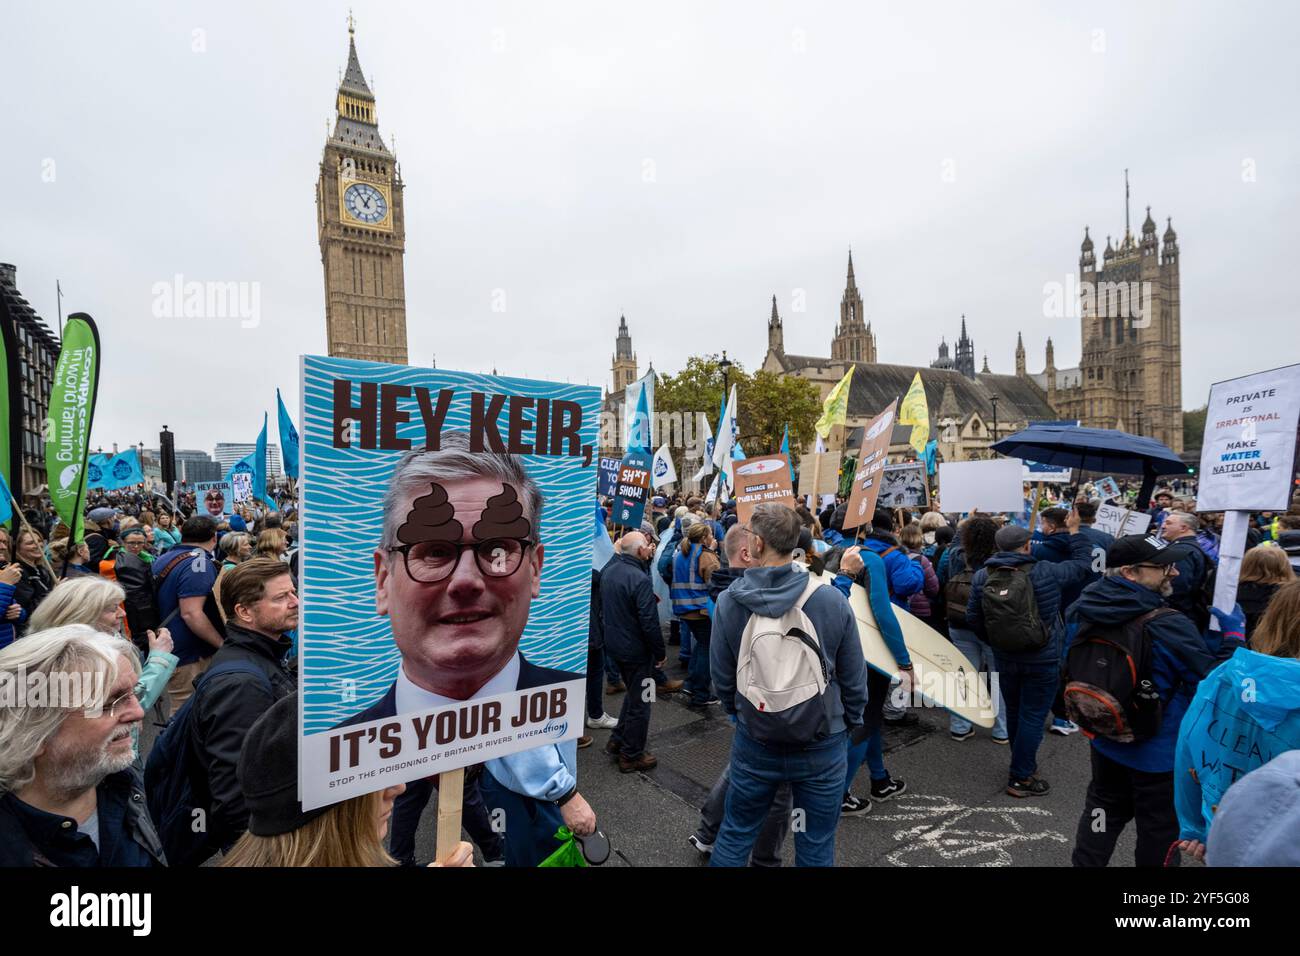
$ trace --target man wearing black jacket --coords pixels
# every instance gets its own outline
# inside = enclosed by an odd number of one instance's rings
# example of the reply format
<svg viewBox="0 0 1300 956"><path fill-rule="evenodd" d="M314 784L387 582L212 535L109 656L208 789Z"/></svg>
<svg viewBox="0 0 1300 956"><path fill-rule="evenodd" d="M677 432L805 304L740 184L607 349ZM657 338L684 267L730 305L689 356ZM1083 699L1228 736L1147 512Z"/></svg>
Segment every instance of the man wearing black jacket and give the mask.
<svg viewBox="0 0 1300 956"><path fill-rule="evenodd" d="M210 842L214 847L227 848L247 829L248 812L236 773L239 754L250 727L275 701L297 689L284 660L292 642L286 634L298 625L298 600L287 565L271 558L257 558L245 562L227 572L222 582L222 605L227 617L226 640L213 659L211 667L197 685L193 703L193 737L191 741L196 766L203 770L196 805L206 797Z"/></svg>
<svg viewBox="0 0 1300 956"><path fill-rule="evenodd" d="M650 719L650 706L654 698L654 669L665 664L666 651L649 574L649 564L654 552L653 546L641 532L631 532L618 541L616 554L601 571L600 590L605 651L616 663L627 690L616 726L606 747L606 752L618 757L621 772L648 770L657 765L657 757L645 751Z"/></svg>

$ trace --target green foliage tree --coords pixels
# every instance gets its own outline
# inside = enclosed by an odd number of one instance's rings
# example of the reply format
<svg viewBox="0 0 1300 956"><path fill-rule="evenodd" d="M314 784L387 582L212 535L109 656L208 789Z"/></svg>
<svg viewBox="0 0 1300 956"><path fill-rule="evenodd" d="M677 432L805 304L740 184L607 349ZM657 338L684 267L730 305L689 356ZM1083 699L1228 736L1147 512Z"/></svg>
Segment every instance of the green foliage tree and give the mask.
<svg viewBox="0 0 1300 956"><path fill-rule="evenodd" d="M1206 420L1209 405L1196 409L1183 411L1183 445L1185 449L1197 449L1202 447Z"/></svg>
<svg viewBox="0 0 1300 956"><path fill-rule="evenodd" d="M819 392L814 384L804 379L792 376L782 376L761 369L753 375L739 396L739 426L740 440L748 454L778 453L786 424L790 427L791 456L796 467L799 449L814 440L814 425L821 412Z"/></svg>
<svg viewBox="0 0 1300 956"><path fill-rule="evenodd" d="M814 424L821 411L819 392L811 382L794 377L784 377L762 370L749 374L739 362L732 364L727 377L728 388L736 386L738 401L738 439L749 455L778 453L785 425L790 425L792 457L797 459L798 450L814 439ZM712 428L717 428L719 411L723 396L723 375L719 367L720 355L691 356L679 374L661 376L656 386L656 412L677 413L686 418L704 411ZM680 456L685 449L673 445L673 455ZM692 428L698 427L698 421L692 420Z"/></svg>

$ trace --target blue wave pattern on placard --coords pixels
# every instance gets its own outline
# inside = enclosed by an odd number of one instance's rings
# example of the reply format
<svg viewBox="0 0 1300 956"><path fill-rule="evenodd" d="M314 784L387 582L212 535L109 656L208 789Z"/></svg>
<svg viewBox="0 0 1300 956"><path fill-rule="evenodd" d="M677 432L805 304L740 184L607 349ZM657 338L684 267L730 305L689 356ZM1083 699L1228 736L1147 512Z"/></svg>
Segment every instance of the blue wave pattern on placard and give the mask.
<svg viewBox="0 0 1300 956"><path fill-rule="evenodd" d="M584 468L580 457L521 456L546 498L540 530L546 553L539 597L533 600L520 648L533 664L575 672L585 671L589 609L592 534L590 520L596 486L600 395L598 388L449 371L307 356L304 361L301 485L302 513L301 585L304 623L300 639L300 684L304 701L304 729L308 734L324 731L377 700L395 679L399 658L386 617L376 615L373 554L382 534L382 498L401 452L333 447L333 380L429 387L436 402L438 389L453 388L456 392L442 430L468 430L471 391L573 401L583 408L582 442L594 449L591 464ZM413 398L399 405L413 420L397 426L398 435L420 448L425 440L424 426ZM355 681L349 701L346 681Z"/></svg>

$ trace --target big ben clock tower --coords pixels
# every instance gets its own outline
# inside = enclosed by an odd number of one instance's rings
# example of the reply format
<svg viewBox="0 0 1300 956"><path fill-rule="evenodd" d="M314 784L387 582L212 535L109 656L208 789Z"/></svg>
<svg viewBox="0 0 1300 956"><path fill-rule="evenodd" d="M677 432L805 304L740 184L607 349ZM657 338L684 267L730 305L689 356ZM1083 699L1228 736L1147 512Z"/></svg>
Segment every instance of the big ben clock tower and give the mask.
<svg viewBox="0 0 1300 956"><path fill-rule="evenodd" d="M349 16L349 60L337 93L335 127L324 148L316 191L319 242L324 273L328 355L406 365L408 360L404 290L404 214L400 171L394 154L384 145L378 129L374 97L361 71L355 45L354 26Z"/></svg>

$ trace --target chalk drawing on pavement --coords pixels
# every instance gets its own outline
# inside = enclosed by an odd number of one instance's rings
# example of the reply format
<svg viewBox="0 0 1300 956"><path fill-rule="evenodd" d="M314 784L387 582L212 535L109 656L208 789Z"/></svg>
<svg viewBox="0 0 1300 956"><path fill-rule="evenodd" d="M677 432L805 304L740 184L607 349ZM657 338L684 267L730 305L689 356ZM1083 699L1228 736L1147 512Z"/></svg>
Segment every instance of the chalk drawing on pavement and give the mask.
<svg viewBox="0 0 1300 956"><path fill-rule="evenodd" d="M886 855L886 862L898 866L923 866L950 863L972 866L1011 866L1013 862L1010 849L1018 845L1047 841L1069 844L1068 838L1054 831L1029 829L1034 823L1053 816L1050 811L1034 806L993 806L966 807L943 795L904 794L897 798L887 812L874 812L861 818L866 822L913 823L894 831L892 838L901 845Z"/></svg>

